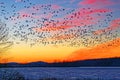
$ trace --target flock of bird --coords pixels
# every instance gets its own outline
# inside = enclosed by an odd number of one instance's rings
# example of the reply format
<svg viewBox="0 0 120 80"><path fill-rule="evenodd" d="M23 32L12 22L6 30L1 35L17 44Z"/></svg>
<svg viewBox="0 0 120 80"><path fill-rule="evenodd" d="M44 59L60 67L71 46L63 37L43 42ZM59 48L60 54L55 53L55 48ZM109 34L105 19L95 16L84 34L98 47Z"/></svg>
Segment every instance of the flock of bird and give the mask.
<svg viewBox="0 0 120 80"><path fill-rule="evenodd" d="M5 51L13 45L13 42L11 42L7 39L9 39L8 36L9 32L8 34L9 30L6 26L6 24L0 21L0 53L4 52Z"/></svg>
<svg viewBox="0 0 120 80"><path fill-rule="evenodd" d="M101 34L94 34L95 31L99 29L106 28L109 24L114 18L113 13L112 11L108 11L108 12L104 10L95 8L76 8L78 9L70 8L57 7L57 5L49 4L35 4L33 3L29 0L20 0L22 1L18 4L22 4L23 5L19 7L17 3L10 4L10 6L6 6L7 4L4 2L0 2L0 16L1 20L4 20L9 29L9 32L12 39L11 40L16 44L20 44L21 42L25 42L29 44L31 46L44 44L42 45L53 45L72 46L72 47L76 46L77 47L82 46L89 47L87 46L92 46L114 39L118 37L118 35L117 35L119 30L116 30L105 32ZM23 8L20 10L17 9L21 7ZM7 10L8 7L9 7L10 10Z"/></svg>
<svg viewBox="0 0 120 80"><path fill-rule="evenodd" d="M3 41L4 43L8 38L7 39L8 33L8 28L7 28L5 23L4 25L4 23L0 21L0 39L1 45Z"/></svg>

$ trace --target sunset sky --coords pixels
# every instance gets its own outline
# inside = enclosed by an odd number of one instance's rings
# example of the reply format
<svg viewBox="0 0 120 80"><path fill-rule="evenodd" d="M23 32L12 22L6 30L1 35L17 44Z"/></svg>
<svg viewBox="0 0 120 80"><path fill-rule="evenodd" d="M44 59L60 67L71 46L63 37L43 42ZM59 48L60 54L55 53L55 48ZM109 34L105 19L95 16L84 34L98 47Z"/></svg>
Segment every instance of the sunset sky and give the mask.
<svg viewBox="0 0 120 80"><path fill-rule="evenodd" d="M1 62L16 62L23 63L39 61L51 62L60 61L72 61L77 60L94 59L101 58L120 57L120 4L120 0L0 0L0 18L1 22L5 23L7 25L5 26L9 28L9 34L8 36L9 38L8 42L12 42L13 44L9 49L8 51L4 52L4 55L2 55L4 58L8 58L7 61L2 60Z"/></svg>

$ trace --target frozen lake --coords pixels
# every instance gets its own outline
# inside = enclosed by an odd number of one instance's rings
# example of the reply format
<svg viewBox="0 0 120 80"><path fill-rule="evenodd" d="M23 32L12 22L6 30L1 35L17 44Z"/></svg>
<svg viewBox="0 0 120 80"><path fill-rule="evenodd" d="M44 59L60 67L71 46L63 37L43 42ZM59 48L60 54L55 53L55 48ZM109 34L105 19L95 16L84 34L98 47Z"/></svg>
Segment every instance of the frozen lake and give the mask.
<svg viewBox="0 0 120 80"><path fill-rule="evenodd" d="M78 80L76 79L84 80L84 79L85 78L85 80L87 80L86 78L89 78L89 79L90 80L120 80L120 68L118 67L106 67L108 68L102 67L103 68L99 67L90 67L92 68L88 67L44 67L46 68L42 67L29 67L31 68L25 67L27 68L0 68L0 73L1 75L2 71L6 70L10 71L8 70L16 71L23 75L24 75L25 79L34 80L38 80L44 78L56 78L63 79L64 77L64 80Z"/></svg>

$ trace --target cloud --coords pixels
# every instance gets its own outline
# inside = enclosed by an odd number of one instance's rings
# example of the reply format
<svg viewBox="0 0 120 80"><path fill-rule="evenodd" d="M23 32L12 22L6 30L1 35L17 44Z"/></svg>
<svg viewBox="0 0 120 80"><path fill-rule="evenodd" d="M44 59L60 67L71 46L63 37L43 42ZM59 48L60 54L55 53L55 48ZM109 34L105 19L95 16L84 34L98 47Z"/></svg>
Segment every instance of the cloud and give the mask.
<svg viewBox="0 0 120 80"><path fill-rule="evenodd" d="M22 2L24 0L15 0L15 2Z"/></svg>
<svg viewBox="0 0 120 80"><path fill-rule="evenodd" d="M120 51L120 38L114 40L101 44L98 45L98 46L90 48L86 48L78 50L74 52L70 55L67 57L68 62L70 60L76 61L74 60L81 60L90 59L105 58L116 57L120 57L120 53L119 55Z"/></svg>
<svg viewBox="0 0 120 80"><path fill-rule="evenodd" d="M52 4L52 9L55 9L56 10L61 8L61 6L54 4L53 6Z"/></svg>
<svg viewBox="0 0 120 80"><path fill-rule="evenodd" d="M50 5L45 5L37 4L33 6L28 8L24 8L20 10L17 12L15 12L19 15L14 15L14 17L11 17L11 19L17 21L15 20L19 20L29 18L37 19L44 18L48 19L52 17L54 15L51 13L46 13L48 12L43 13L44 11L43 10L44 6L48 6Z"/></svg>
<svg viewBox="0 0 120 80"><path fill-rule="evenodd" d="M76 1L74 0L70 0L70 3L74 3Z"/></svg>
<svg viewBox="0 0 120 80"><path fill-rule="evenodd" d="M66 25L64 26L60 26L54 27L52 26L39 28L34 28L32 29L38 32L48 31L46 32L55 31L62 30L72 27L67 25Z"/></svg>
<svg viewBox="0 0 120 80"><path fill-rule="evenodd" d="M81 0L83 1L79 2L79 6L80 5L84 6L87 5L95 7L100 7L101 5L101 7L105 6L109 6L114 4L116 3L111 0Z"/></svg>
<svg viewBox="0 0 120 80"><path fill-rule="evenodd" d="M87 9L79 8L81 9L76 9L73 13L66 15L65 16L60 18L56 18L56 20L43 23L45 24L43 25L47 25L42 27L43 28L39 27L32 29L35 30L38 32L41 31L39 32L44 31L54 31L63 30L76 27L81 26L86 26L94 24L103 17L98 16L94 16L99 13L102 14L112 11L108 9Z"/></svg>
<svg viewBox="0 0 120 80"><path fill-rule="evenodd" d="M52 38L50 39L55 40L63 40L70 39L75 37L75 34L61 34L63 35L59 34L61 35L56 35L52 36Z"/></svg>
<svg viewBox="0 0 120 80"><path fill-rule="evenodd" d="M106 32L114 30L120 27L120 18L118 18L116 19L111 21L110 25L106 28L104 29L100 29L93 32L93 34L97 35L102 34Z"/></svg>

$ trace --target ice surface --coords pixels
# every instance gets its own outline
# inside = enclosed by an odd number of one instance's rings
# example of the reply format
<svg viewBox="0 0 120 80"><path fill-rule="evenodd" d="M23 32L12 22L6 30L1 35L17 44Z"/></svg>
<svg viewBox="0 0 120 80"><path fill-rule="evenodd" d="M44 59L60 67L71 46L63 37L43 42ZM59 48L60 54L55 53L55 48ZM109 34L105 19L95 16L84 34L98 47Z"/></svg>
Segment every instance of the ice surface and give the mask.
<svg viewBox="0 0 120 80"><path fill-rule="evenodd" d="M76 79L80 79L87 78L95 80L99 79L100 80L120 80L120 68L116 67L106 67L108 68L101 67L103 68L99 67L95 68L97 67L27 67L25 68L1 68L0 71L0 75L1 75L3 71L7 70L8 71L16 71L23 75L24 75L25 79L34 80L38 80L44 78L54 78L63 79L61 78L74 80Z"/></svg>

